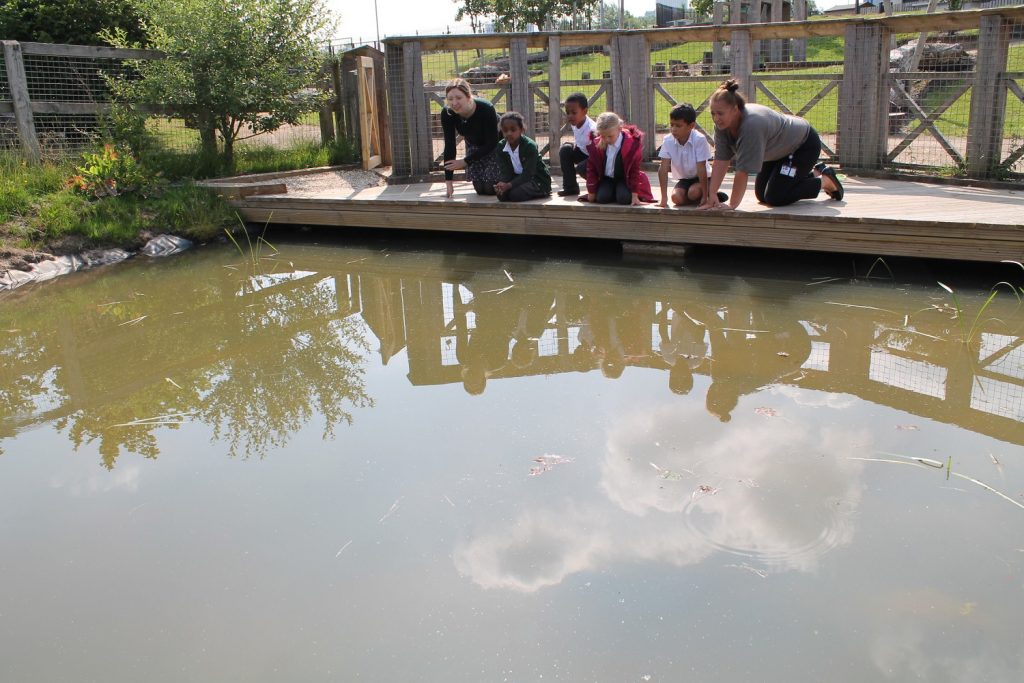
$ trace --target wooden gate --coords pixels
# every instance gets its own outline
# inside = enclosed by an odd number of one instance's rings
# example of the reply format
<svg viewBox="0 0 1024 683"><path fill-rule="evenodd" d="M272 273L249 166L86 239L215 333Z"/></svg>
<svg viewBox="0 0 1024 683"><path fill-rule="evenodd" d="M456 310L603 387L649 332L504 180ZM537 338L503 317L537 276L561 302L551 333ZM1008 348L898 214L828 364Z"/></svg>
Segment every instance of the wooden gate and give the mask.
<svg viewBox="0 0 1024 683"><path fill-rule="evenodd" d="M358 98L360 130L360 136L362 151L362 164L364 169L371 169L381 165L382 161L382 139L379 122L374 60L368 57L359 57L357 64Z"/></svg>

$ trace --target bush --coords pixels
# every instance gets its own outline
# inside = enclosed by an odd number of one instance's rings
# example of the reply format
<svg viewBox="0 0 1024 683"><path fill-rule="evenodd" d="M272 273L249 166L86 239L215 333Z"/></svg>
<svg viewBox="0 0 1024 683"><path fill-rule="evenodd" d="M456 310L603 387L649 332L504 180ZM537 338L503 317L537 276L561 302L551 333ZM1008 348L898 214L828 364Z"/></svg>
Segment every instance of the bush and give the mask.
<svg viewBox="0 0 1024 683"><path fill-rule="evenodd" d="M147 196L154 194L160 189L159 174L152 173L139 164L133 154L129 151L106 143L98 153L83 153L83 165L76 167L76 174L68 180L68 187L79 194L93 198L111 197L134 192Z"/></svg>

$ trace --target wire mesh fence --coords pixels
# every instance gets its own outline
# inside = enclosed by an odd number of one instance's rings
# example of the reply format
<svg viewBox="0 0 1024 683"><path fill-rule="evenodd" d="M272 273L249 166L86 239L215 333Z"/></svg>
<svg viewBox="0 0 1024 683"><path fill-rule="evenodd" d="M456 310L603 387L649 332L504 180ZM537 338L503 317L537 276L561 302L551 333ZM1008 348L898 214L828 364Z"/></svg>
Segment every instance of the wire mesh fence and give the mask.
<svg viewBox="0 0 1024 683"><path fill-rule="evenodd" d="M73 155L116 137L117 127L112 110L115 83L140 79L139 60L157 58L138 51L27 43L21 57L23 72L21 90L31 112L31 126L43 158L59 158ZM323 142L318 112L311 112L271 133L250 136L244 128L237 142L238 150L257 147L285 149L308 145L318 145ZM156 153L198 153L201 147L200 134L194 122L185 119L151 114L143 123ZM5 56L0 52L0 150L18 151L21 147ZM151 109L159 110L163 103L152 103Z"/></svg>
<svg viewBox="0 0 1024 683"><path fill-rule="evenodd" d="M1008 50L1007 66L1005 74L1006 100L1004 119L1004 130L1000 163L1000 169L1004 174L1019 176L1024 175L1024 21L1012 23L1009 32L1010 43Z"/></svg>

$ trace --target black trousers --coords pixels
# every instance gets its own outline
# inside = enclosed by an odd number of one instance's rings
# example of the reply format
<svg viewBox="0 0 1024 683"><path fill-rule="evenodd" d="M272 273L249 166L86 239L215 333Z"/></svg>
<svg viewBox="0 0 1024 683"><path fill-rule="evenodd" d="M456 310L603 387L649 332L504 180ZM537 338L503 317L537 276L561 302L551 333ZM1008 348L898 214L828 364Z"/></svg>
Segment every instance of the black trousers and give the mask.
<svg viewBox="0 0 1024 683"><path fill-rule="evenodd" d="M764 162L755 180L755 195L758 200L772 206L783 206L791 204L799 200L816 198L821 190L821 180L813 175L812 171L820 156L821 150L821 141L816 131L812 127L805 142L789 156L778 160ZM796 172L791 176L781 172L784 166L791 166Z"/></svg>
<svg viewBox="0 0 1024 683"><path fill-rule="evenodd" d="M601 204L606 204L615 203L623 205L630 205L632 202L632 194L624 179L605 176L600 180L596 194L596 203Z"/></svg>
<svg viewBox="0 0 1024 683"><path fill-rule="evenodd" d="M559 150L559 157L562 174L563 190L579 192L578 176L586 178L588 156L573 143L564 143Z"/></svg>
<svg viewBox="0 0 1024 683"><path fill-rule="evenodd" d="M492 196L496 194L493 184L482 181L472 181L474 189L478 195L487 195Z"/></svg>
<svg viewBox="0 0 1024 683"><path fill-rule="evenodd" d="M520 202L543 197L549 196L551 192L546 192L540 189L534 181L529 181L510 189L503 194L498 196L499 201L512 202Z"/></svg>

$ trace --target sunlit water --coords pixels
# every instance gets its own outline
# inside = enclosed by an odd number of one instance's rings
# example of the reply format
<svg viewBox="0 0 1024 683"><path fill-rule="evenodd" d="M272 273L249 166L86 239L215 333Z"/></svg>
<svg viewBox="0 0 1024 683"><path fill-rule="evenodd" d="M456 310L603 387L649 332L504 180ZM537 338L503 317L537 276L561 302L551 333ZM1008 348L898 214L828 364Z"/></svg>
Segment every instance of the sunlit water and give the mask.
<svg viewBox="0 0 1024 683"><path fill-rule="evenodd" d="M699 256L685 267L404 250L392 243L358 247L293 243L253 266L229 248L208 248L161 262L139 261L4 295L0 306L0 681L754 681L1024 681L1024 317L1007 290L972 324L986 291L957 292L966 311L961 327L950 297L931 280L852 279L849 266L802 261L782 279L760 279L741 262L704 270Z"/></svg>

